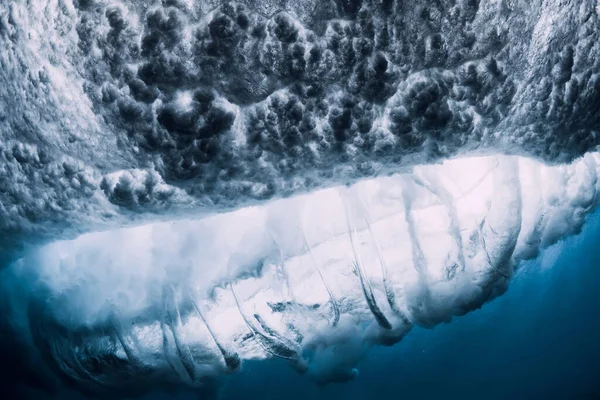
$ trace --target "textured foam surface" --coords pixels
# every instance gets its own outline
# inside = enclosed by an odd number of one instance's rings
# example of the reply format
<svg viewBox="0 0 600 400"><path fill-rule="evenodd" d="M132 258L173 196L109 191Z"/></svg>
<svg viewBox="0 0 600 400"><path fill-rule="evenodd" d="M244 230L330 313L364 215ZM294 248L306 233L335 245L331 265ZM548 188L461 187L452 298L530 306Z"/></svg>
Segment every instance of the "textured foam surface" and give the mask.
<svg viewBox="0 0 600 400"><path fill-rule="evenodd" d="M529 0L408 2L399 0L203 1L17 0L0 4L0 231L4 258L15 247L88 231L196 213L210 214L269 199L398 171L404 166L433 162L466 152L511 153L534 156L549 162L569 161L598 145L600 93L600 34L598 1Z"/></svg>

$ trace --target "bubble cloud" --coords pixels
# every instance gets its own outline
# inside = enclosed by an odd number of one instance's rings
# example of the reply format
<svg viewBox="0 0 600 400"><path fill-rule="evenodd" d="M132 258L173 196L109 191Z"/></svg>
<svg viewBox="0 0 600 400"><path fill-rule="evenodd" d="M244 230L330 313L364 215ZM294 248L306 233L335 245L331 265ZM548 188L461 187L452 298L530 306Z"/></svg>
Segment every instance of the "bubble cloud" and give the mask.
<svg viewBox="0 0 600 400"><path fill-rule="evenodd" d="M5 292L10 295L14 325L31 336L31 343L65 380L94 393L138 387L142 388L177 383L199 388L222 375L235 371L247 360L281 358L319 383L346 381L358 376L357 364L371 346L396 344L414 326L432 327L477 308L504 292L520 262L534 257L542 249L580 230L586 215L596 204L600 156L590 154L569 165L550 167L524 157L492 156L452 159L440 165L420 166L407 173L361 181L350 187L339 186L200 219L148 224L138 227L86 234L72 240L55 242L33 251L4 271Z"/></svg>

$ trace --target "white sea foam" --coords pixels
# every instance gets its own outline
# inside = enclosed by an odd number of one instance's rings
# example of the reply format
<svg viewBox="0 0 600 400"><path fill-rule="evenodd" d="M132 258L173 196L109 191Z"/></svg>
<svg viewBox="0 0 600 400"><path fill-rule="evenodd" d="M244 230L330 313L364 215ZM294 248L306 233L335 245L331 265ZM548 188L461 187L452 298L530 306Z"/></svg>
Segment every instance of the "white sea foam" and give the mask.
<svg viewBox="0 0 600 400"><path fill-rule="evenodd" d="M474 309L504 291L520 262L567 235L577 233L596 201L600 155L590 153L569 165L548 166L530 159L510 156L464 157L439 164L416 167L407 173L361 181L350 187L336 187L201 219L159 223L83 235L73 240L56 242L37 249L4 272L16 314L28 303L43 306L32 323L35 338L40 327L61 327L42 339L55 342L49 354L67 373L85 380L89 359L110 354L137 366L170 371L184 381L193 382L236 367L235 360L284 358L319 382L347 380L357 375L356 364L371 345L396 343L413 325L433 326ZM85 342L88 353L76 352ZM110 366L99 373L109 375Z"/></svg>

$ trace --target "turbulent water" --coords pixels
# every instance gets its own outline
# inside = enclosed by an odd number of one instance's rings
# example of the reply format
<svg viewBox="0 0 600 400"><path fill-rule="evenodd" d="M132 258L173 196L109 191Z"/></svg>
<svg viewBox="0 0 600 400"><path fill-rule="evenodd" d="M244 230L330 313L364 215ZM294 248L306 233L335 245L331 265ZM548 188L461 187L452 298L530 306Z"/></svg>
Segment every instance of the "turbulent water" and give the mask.
<svg viewBox="0 0 600 400"><path fill-rule="evenodd" d="M520 271L548 264L548 247L579 234L598 203L600 159L600 3L595 0L444 0L416 2L393 0L214 1L210 0L16 0L0 2L0 339L9 364L14 363L14 380L49 393L66 388L89 395L126 396L168 389L189 391L202 397L233 396L224 381L245 387L244 374L254 370L259 383L281 366L299 374L296 381L282 378L290 392L302 381L321 393L352 398L352 391L333 393L330 384L343 382L359 394L364 370L379 370L372 353L394 360L414 345L435 354L445 335L417 344L429 329L456 337L458 327L493 319L493 304L508 316L510 284L516 276L539 283L519 283L521 288L542 288L545 277ZM448 395L482 397L478 388ZM415 387L406 383L407 396L418 397Z"/></svg>

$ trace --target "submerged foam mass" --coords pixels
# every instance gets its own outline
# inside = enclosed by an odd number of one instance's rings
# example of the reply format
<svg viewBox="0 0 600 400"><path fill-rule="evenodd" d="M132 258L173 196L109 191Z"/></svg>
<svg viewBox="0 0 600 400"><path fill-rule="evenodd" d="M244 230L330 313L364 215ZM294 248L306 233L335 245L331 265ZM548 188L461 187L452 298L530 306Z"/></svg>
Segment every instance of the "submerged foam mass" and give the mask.
<svg viewBox="0 0 600 400"><path fill-rule="evenodd" d="M600 156L590 153L571 164L548 166L528 158L509 156L470 157L450 160L441 164L416 167L406 173L362 181L348 187L336 187L197 220L185 220L89 234L41 247L2 272L15 330L21 332L64 380L91 392L142 390L171 383L203 387L219 376L237 370L248 359L286 358L295 369L322 383L351 380L359 374L356 365L371 346L396 344L414 325L431 327L474 309L503 292L521 261L535 257L539 250L580 229L588 212L596 205Z"/></svg>

